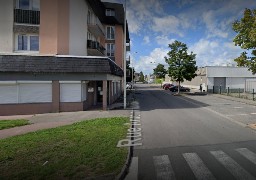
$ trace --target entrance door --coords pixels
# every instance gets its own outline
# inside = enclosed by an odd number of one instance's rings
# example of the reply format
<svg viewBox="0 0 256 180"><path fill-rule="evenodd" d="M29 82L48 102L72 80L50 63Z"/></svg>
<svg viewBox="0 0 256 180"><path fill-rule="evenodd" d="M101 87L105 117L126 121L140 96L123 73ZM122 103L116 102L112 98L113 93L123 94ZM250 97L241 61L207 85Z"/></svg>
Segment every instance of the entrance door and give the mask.
<svg viewBox="0 0 256 180"><path fill-rule="evenodd" d="M97 81L96 84L97 90L96 88L97 92L97 103L102 103L103 101L103 82L101 81Z"/></svg>
<svg viewBox="0 0 256 180"><path fill-rule="evenodd" d="M217 87L215 88L216 90L219 89L220 85L221 87L221 89L224 90L226 89L226 78L224 77L215 77L214 80L214 87Z"/></svg>

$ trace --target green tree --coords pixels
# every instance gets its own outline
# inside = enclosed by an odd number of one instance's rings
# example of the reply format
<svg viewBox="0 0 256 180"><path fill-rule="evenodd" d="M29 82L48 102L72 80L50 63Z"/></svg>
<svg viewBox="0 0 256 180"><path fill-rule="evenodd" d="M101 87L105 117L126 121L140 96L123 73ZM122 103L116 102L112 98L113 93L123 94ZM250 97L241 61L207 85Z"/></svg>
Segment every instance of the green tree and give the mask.
<svg viewBox="0 0 256 180"><path fill-rule="evenodd" d="M140 82L144 82L144 75L142 71L141 71L139 75L139 80Z"/></svg>
<svg viewBox="0 0 256 180"><path fill-rule="evenodd" d="M241 53L241 55L234 60L237 64L239 66L248 67L248 69L252 71L253 75L254 74L256 73L256 9L252 10L248 9L245 9L244 14L240 21L236 20L233 24L233 29L237 34L233 41L234 42L236 46L240 46L241 48L245 50L245 51Z"/></svg>
<svg viewBox="0 0 256 180"><path fill-rule="evenodd" d="M159 63L155 69L153 69L154 73L153 74L158 78L165 78L166 73L167 75L167 71L164 66L164 65Z"/></svg>
<svg viewBox="0 0 256 180"><path fill-rule="evenodd" d="M195 71L196 73L197 68L195 59L196 55L192 51L189 55L187 51L188 51L187 45L181 42L177 41L176 41L171 44L169 44L169 48L172 50L167 53L168 57L165 57L165 60L169 65L168 71L169 75L172 79L173 80L177 81L179 86L178 89L178 94L180 91L180 82L184 82L182 81L187 80L191 81L196 75Z"/></svg>
<svg viewBox="0 0 256 180"><path fill-rule="evenodd" d="M127 74L126 78L126 82L131 82L133 78L134 80L135 78L135 71L134 67L130 67L130 64L127 64L126 67Z"/></svg>

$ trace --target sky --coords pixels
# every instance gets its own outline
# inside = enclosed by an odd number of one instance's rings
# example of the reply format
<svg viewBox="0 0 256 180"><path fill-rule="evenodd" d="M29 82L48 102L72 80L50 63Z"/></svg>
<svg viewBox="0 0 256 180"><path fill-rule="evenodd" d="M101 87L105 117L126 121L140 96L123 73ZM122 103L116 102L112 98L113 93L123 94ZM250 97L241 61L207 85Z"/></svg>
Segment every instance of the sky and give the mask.
<svg viewBox="0 0 256 180"><path fill-rule="evenodd" d="M153 69L157 66L158 63L164 64L167 68L168 66L165 62L164 57L167 56L167 52L171 50L167 45L177 40L186 44L188 48L188 52L192 52L196 54L197 67L212 66L217 66L236 65L234 59L239 56L242 51L240 47L234 45L233 39L236 35L232 28L232 23L236 20L240 20L243 16L244 8L255 9L256 7L256 0L126 0L127 18L131 42L131 50L128 55L131 57L132 62L131 66L135 67L136 72L143 72L144 75L153 73ZM125 0L103 0L101 1L124 3Z"/></svg>

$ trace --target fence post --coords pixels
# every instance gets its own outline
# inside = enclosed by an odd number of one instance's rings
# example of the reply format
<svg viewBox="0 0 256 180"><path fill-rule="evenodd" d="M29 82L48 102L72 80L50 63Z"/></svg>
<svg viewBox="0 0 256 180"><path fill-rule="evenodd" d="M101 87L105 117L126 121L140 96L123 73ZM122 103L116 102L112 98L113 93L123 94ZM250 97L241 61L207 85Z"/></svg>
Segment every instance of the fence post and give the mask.
<svg viewBox="0 0 256 180"><path fill-rule="evenodd" d="M254 90L253 88L252 97L253 95L252 99L254 102Z"/></svg>
<svg viewBox="0 0 256 180"><path fill-rule="evenodd" d="M240 97L240 87L239 89L239 99Z"/></svg>
<svg viewBox="0 0 256 180"><path fill-rule="evenodd" d="M219 92L221 95L221 86L219 86Z"/></svg>
<svg viewBox="0 0 256 180"><path fill-rule="evenodd" d="M214 85L213 87L213 95L214 93Z"/></svg>
<svg viewBox="0 0 256 180"><path fill-rule="evenodd" d="M227 95L229 95L229 86L227 90Z"/></svg>

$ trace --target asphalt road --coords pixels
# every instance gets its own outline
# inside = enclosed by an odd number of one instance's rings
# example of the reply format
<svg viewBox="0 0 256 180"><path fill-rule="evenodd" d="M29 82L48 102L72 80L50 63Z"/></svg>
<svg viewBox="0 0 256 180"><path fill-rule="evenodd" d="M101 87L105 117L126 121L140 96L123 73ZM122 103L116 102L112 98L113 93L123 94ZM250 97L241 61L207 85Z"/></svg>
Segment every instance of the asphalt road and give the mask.
<svg viewBox="0 0 256 180"><path fill-rule="evenodd" d="M136 112L140 117L142 133L142 146L134 146L134 151L131 170L127 179L193 179L256 179L256 131L247 127L247 124L256 123L256 108L253 106L212 96L175 96L169 91L165 91L159 88L148 85L140 84L136 86L135 96L139 104L139 111Z"/></svg>

